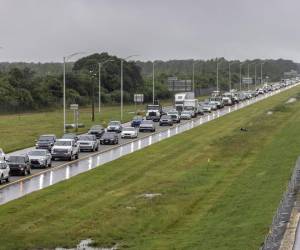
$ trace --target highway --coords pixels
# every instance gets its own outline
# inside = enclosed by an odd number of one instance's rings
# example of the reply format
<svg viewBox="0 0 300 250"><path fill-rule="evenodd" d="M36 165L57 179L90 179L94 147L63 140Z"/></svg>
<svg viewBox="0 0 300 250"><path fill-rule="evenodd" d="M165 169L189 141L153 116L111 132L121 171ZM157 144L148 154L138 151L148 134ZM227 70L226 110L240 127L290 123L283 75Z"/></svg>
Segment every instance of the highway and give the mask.
<svg viewBox="0 0 300 250"><path fill-rule="evenodd" d="M12 176L10 183L1 185L0 188L0 204L3 204L9 201L23 196L34 191L41 189L67 179L113 160L117 159L125 155L141 149L159 141L172 136L183 132L208 122L212 120L244 107L295 86L295 85L289 87L271 92L251 99L232 106L227 106L220 110L215 111L211 113L200 116L191 120L181 121L181 123L170 126L160 126L156 122L156 132L152 133L139 133L138 139L119 139L119 145L100 145L98 152L81 152L78 160L70 161L52 161L52 167L48 169L33 169L31 175L26 177L22 176ZM33 149L34 147L10 153L11 154L24 154ZM125 126L129 126L129 122L123 125Z"/></svg>

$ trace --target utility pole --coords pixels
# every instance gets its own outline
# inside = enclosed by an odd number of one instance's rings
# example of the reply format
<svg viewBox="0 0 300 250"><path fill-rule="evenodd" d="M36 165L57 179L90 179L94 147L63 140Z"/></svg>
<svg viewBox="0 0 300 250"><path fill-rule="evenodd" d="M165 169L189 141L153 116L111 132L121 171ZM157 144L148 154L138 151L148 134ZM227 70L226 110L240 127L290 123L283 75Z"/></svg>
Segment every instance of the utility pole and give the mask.
<svg viewBox="0 0 300 250"><path fill-rule="evenodd" d="M242 65L245 63L240 63L240 92L242 89Z"/></svg>

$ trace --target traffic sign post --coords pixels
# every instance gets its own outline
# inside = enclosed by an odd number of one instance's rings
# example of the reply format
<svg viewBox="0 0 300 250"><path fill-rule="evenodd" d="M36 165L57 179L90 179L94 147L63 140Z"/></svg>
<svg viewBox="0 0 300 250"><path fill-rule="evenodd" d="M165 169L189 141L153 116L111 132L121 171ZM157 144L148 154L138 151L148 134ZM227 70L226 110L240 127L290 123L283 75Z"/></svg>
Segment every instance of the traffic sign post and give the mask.
<svg viewBox="0 0 300 250"><path fill-rule="evenodd" d="M78 132L78 128L79 114L79 105L77 104L71 104L70 107L70 109L74 111L74 119L75 131Z"/></svg>

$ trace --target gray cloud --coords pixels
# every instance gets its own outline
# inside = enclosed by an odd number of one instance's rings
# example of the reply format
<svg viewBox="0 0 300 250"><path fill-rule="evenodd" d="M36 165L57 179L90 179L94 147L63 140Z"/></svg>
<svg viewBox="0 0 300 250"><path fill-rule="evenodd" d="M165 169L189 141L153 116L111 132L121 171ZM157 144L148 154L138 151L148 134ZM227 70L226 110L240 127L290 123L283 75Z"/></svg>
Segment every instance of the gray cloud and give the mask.
<svg viewBox="0 0 300 250"><path fill-rule="evenodd" d="M63 56L77 51L98 52L106 51L116 55L125 57L132 54L141 54L139 60L202 58L211 58L223 56L230 59L263 58L289 58L300 62L299 46L300 40L298 24L300 4L299 0L248 0L163 0L64 0L0 0L0 46L4 47L0 52L0 61L61 61Z"/></svg>

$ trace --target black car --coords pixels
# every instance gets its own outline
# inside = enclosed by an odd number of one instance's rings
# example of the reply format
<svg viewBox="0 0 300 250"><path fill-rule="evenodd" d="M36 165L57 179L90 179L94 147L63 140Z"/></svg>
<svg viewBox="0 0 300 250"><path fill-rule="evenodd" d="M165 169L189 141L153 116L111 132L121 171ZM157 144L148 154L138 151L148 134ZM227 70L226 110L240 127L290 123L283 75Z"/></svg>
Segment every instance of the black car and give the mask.
<svg viewBox="0 0 300 250"><path fill-rule="evenodd" d="M36 142L36 149L48 149L46 150L51 151L52 148L56 140L56 136L54 135L41 135L37 141Z"/></svg>
<svg viewBox="0 0 300 250"><path fill-rule="evenodd" d="M29 158L27 155L10 155L7 160L7 164L9 165L10 171L10 175L14 175L19 174L26 176L28 173L28 176L31 172L31 168Z"/></svg>
<svg viewBox="0 0 300 250"><path fill-rule="evenodd" d="M97 139L100 139L103 134L105 130L104 129L101 125L95 125L93 126L92 126L88 132L88 134L96 135Z"/></svg>
<svg viewBox="0 0 300 250"><path fill-rule="evenodd" d="M109 144L118 144L118 137L117 133L113 132L105 132L102 136L100 140L100 144L108 145Z"/></svg>
<svg viewBox="0 0 300 250"><path fill-rule="evenodd" d="M76 143L78 140L78 136L76 134L72 133L66 133L68 134L64 134L62 137L62 139L73 139Z"/></svg>
<svg viewBox="0 0 300 250"><path fill-rule="evenodd" d="M161 126L165 125L172 126L173 126L173 120L171 116L167 115L163 115L160 119L159 124Z"/></svg>

